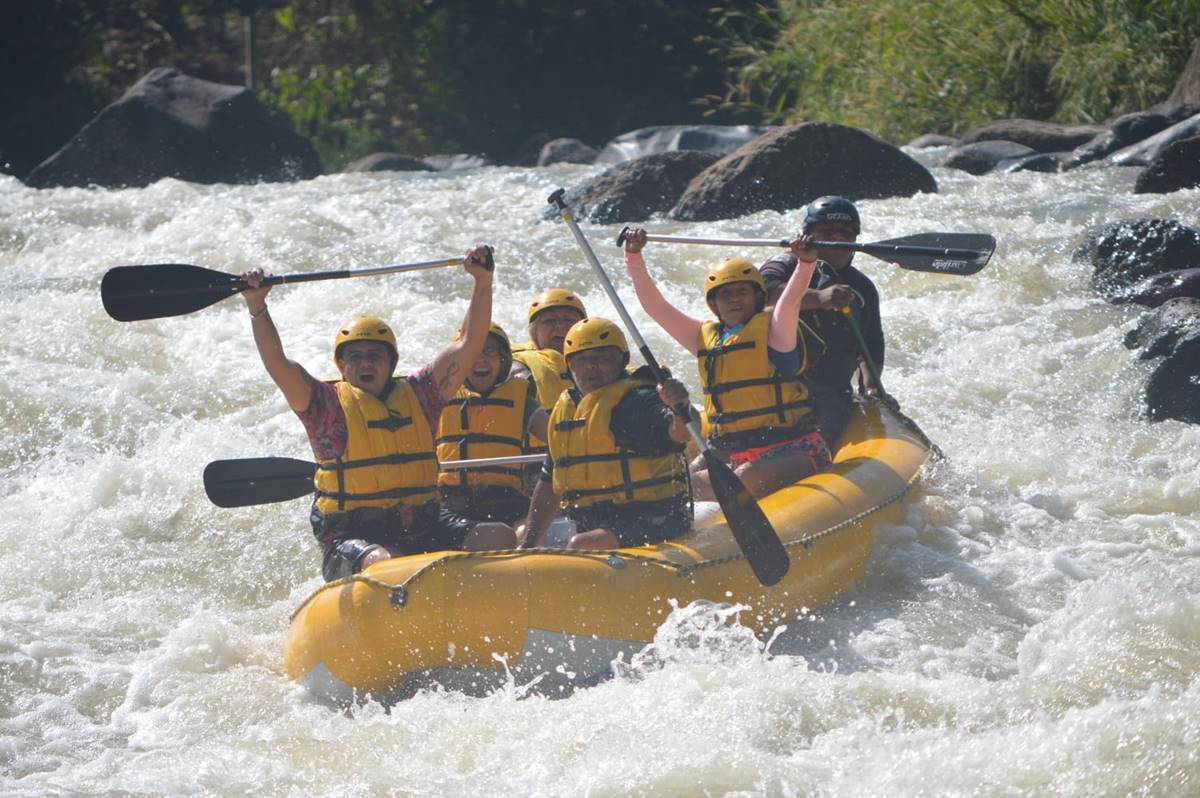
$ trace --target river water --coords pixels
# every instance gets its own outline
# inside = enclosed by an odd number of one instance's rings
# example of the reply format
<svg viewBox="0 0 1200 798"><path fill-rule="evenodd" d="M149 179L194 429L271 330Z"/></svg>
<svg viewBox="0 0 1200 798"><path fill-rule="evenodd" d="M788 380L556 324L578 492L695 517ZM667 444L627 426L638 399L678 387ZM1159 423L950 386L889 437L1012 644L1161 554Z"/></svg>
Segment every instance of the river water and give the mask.
<svg viewBox="0 0 1200 798"><path fill-rule="evenodd" d="M549 191L599 172L599 167L488 168L463 174L343 174L292 185L198 186L168 179L141 190L32 190L0 177L0 415L0 794L11 796L308 795L1180 796L1200 793L1200 426L1144 421L1138 398L1149 367L1120 344L1140 310L1108 305L1089 290L1089 267L1070 258L1086 227L1113 219L1155 215L1200 224L1200 191L1135 197L1132 169L975 177L935 168L941 194L861 203L866 241L932 230L992 232L1000 243L989 267L968 279L906 271L858 256L881 290L889 353L884 383L948 456L914 492L904 524L881 529L866 579L839 600L789 624L766 646L720 607L683 607L673 614L653 647L613 680L554 701L511 686L484 698L431 690L387 711L374 703L343 713L315 701L282 675L281 652L289 614L320 582L304 501L223 511L205 500L200 472L214 458L310 455L301 428L257 361L244 303L236 297L185 317L119 324L102 311L98 280L110 266L178 261L235 273L259 264L276 273L364 267L458 255L477 240L497 247L496 321L518 334L532 293L551 284L576 288L596 315L614 315L562 223L538 222ZM459 270L444 270L276 288L269 300L288 353L315 374L332 377L331 346L335 325L363 311L389 317L401 333L402 365L419 367L450 339L465 308L471 280ZM722 250L650 244L646 259L679 304L702 315L701 274ZM715 224L648 223L653 233L780 238L794 231L797 213L763 212ZM610 228L585 226L640 321ZM694 366L651 323L642 326L652 348L696 389Z"/></svg>

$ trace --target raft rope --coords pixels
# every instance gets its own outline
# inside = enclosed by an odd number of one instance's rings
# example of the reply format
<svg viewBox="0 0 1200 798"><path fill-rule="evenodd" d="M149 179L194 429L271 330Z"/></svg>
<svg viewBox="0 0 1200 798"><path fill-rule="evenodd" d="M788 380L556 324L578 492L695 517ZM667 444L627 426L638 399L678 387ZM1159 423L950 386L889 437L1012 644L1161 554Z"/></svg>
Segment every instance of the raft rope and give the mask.
<svg viewBox="0 0 1200 798"><path fill-rule="evenodd" d="M544 555L574 557L603 561L614 568L622 568L629 564L639 564L671 570L679 577L690 578L696 571L744 559L740 551L730 555L689 564L674 563L660 558L617 550L600 550L545 548L451 553L435 559L411 574L399 584L387 582L364 573L358 573L324 584L305 599L292 614L289 620L293 620L322 592L358 582L389 591L391 603L396 610L405 606L413 585L419 578L448 563L465 559L513 559L522 557ZM828 528L784 544L785 548L801 547L808 551L820 540L856 525L868 517L901 500L910 490L922 469L918 468L911 479L896 493L871 507Z"/></svg>

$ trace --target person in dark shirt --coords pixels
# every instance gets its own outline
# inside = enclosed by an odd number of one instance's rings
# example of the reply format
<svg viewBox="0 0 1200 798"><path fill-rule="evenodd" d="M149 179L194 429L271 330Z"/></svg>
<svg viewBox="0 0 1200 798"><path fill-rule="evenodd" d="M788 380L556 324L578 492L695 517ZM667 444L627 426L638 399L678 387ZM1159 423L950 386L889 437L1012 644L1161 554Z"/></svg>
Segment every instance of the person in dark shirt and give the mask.
<svg viewBox="0 0 1200 798"><path fill-rule="evenodd" d="M802 300L799 326L806 362L804 373L821 420L822 431L832 450L849 417L853 381L862 394L884 398L866 366L847 316L847 309L862 333L868 352L880 372L884 367L885 350L877 288L869 278L851 265L854 252L840 249L818 249L818 263L808 290ZM818 241L855 241L861 231L860 217L854 204L840 196L828 196L815 199L804 210L801 232ZM767 289L769 304L776 301L796 268L797 260L793 253L784 253L773 257L759 267Z"/></svg>
<svg viewBox="0 0 1200 798"><path fill-rule="evenodd" d="M682 453L689 434L684 420L670 409L690 401L685 386L671 378L656 386L647 367L628 373L629 350L622 331L610 321L589 317L572 326L566 337L564 352L576 386L562 393L551 414L548 432L550 458L533 493L524 535L526 545L539 546L559 506L579 530L568 543L568 548L606 549L655 543L689 533L692 521L690 486Z"/></svg>

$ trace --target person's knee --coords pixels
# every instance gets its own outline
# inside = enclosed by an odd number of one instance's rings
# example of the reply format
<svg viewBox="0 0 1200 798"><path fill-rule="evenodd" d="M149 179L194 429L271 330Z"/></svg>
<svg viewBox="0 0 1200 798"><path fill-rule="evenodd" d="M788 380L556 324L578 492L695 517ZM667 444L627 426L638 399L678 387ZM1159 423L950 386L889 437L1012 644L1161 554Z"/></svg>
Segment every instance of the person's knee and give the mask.
<svg viewBox="0 0 1200 798"><path fill-rule="evenodd" d="M322 566L322 572L326 581L333 581L353 575L374 563L391 557L391 553L383 546L360 539L344 539L332 544L326 552Z"/></svg>
<svg viewBox="0 0 1200 798"><path fill-rule="evenodd" d="M620 542L616 535L606 529L600 528L578 533L571 537L567 545L567 549L611 549L620 547Z"/></svg>

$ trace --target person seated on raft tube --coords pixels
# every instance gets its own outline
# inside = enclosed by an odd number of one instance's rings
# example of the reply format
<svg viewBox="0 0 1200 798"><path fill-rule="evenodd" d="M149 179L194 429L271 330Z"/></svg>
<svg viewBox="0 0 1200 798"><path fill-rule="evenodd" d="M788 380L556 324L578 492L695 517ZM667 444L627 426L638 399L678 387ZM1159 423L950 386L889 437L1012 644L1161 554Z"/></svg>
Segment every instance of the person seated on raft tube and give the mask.
<svg viewBox="0 0 1200 798"><path fill-rule="evenodd" d="M644 229L636 228L626 234L625 251L627 268L644 311L697 359L704 398L704 417L710 445L728 460L751 494L760 498L830 465L830 456L800 374L803 364L797 340L797 320L800 303L817 257L803 236L791 242L791 250L805 266L797 269L771 312L766 311L766 293L759 273L750 261L735 257L710 270L705 281L707 304L718 320L702 322L683 313L666 300L648 273L641 251L647 241ZM715 500L703 457L692 463L693 486L697 500Z"/></svg>
<svg viewBox="0 0 1200 798"><path fill-rule="evenodd" d="M689 434L683 420L670 408L688 402L688 391L678 380L668 379L657 388L647 366L628 373L629 351L624 335L613 322L600 318L585 318L572 326L565 337L564 352L576 386L565 391L556 403L549 422L550 457L532 496L525 532L526 546L539 546L560 506L579 531L569 540L568 549L605 549L645 545L679 537L691 531L692 517L690 489L682 451Z"/></svg>
<svg viewBox="0 0 1200 798"><path fill-rule="evenodd" d="M832 444L837 441L849 418L852 397L851 381L857 371L859 389L864 395L878 396L898 408L894 400L880 392L863 360L858 344L844 312L848 307L861 332L876 367L882 372L885 352L877 288L867 276L850 265L854 254L848 250L817 248L818 264L801 303L800 334L808 362L805 374L826 440ZM804 210L801 224L802 234L818 241L855 242L861 231L860 216L854 204L841 196L825 196L812 201ZM769 304L779 298L797 266L797 258L792 252L771 257L759 267L767 290Z"/></svg>
<svg viewBox="0 0 1200 798"><path fill-rule="evenodd" d="M445 402L457 392L484 347L491 316L493 264L491 247L480 244L466 254L463 267L475 281L460 340L449 345L413 376L393 377L399 359L395 335L386 323L374 317L360 317L337 329L333 357L342 379L328 383L317 380L286 355L265 301L271 287L259 288L265 273L259 268L242 275L251 287L243 292L250 313L256 346L265 368L305 427L318 465L314 481L317 489L310 520L323 553L322 572L327 581L345 577L389 557L463 547L472 550L510 548L516 543L512 530L502 523L471 524L441 512L437 492L437 465L433 433Z"/></svg>
<svg viewBox="0 0 1200 798"><path fill-rule="evenodd" d="M530 430L544 438L549 414L538 403L536 384L529 371L519 364L514 365L508 335L494 322L490 327L486 343L463 384L442 410L436 442L438 461L516 456L526 453ZM525 485L524 466L491 465L472 468L442 471L437 478L444 510L473 521L499 521L510 525L526 517L530 497Z"/></svg>

